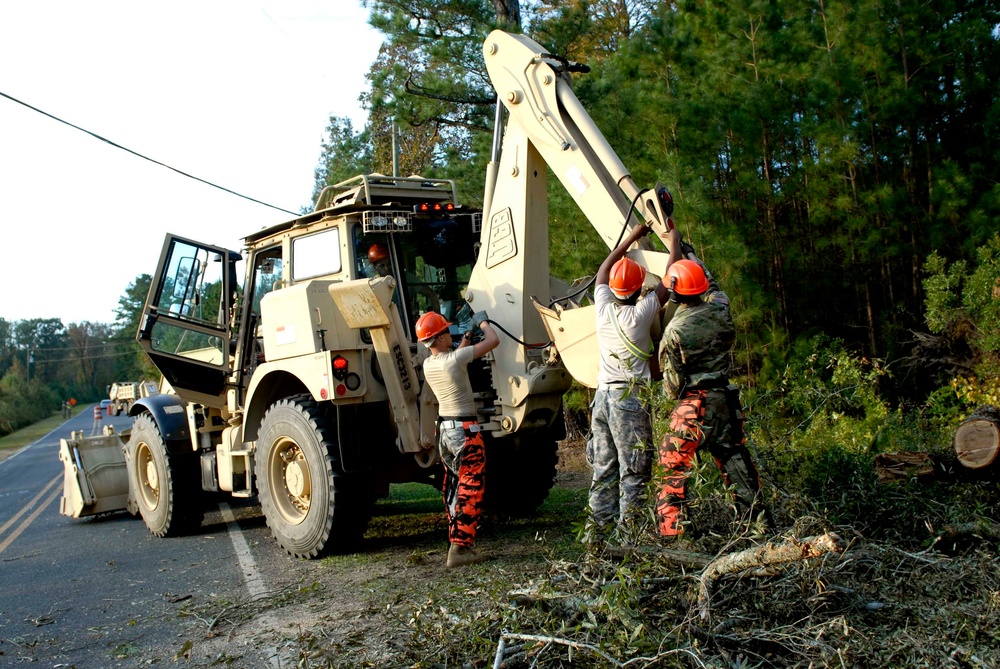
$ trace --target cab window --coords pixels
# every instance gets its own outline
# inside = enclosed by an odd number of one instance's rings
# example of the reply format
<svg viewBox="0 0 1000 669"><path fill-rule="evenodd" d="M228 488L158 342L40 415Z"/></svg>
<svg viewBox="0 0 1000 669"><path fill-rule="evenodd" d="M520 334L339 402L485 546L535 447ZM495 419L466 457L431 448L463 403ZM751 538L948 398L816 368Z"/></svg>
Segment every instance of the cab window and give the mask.
<svg viewBox="0 0 1000 669"><path fill-rule="evenodd" d="M334 227L320 232L295 238L291 244L291 260L292 264L291 281L296 282L311 278L339 273L342 269L340 248L339 229Z"/></svg>

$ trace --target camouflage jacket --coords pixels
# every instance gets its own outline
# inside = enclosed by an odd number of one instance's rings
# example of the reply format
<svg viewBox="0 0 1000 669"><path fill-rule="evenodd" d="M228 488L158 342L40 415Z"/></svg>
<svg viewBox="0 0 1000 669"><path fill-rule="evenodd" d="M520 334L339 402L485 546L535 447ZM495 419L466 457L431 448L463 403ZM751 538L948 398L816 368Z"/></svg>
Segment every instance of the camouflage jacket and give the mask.
<svg viewBox="0 0 1000 669"><path fill-rule="evenodd" d="M727 384L731 366L730 353L735 340L735 329L731 315L729 298L709 274L710 287L698 304L680 305L664 331L659 352L659 362L663 372L664 390L669 397L678 398L684 387L721 387Z"/></svg>

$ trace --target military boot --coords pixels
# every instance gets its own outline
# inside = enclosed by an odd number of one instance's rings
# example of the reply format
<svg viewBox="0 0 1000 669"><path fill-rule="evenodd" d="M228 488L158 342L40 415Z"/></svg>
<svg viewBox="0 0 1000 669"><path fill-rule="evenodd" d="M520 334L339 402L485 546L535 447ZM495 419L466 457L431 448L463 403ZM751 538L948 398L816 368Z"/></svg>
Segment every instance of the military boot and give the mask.
<svg viewBox="0 0 1000 669"><path fill-rule="evenodd" d="M448 568L457 567L482 561L487 557L468 546L463 546L455 544L451 544L448 552L446 564Z"/></svg>

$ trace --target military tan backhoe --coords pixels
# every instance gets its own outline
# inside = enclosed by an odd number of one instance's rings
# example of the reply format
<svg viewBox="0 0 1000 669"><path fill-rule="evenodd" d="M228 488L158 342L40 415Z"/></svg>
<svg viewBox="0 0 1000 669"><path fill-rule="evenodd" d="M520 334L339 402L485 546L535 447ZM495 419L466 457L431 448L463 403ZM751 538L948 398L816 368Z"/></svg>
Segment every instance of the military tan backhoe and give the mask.
<svg viewBox="0 0 1000 669"><path fill-rule="evenodd" d="M483 310L504 330L499 348L469 367L487 444L487 497L494 511L523 514L533 511L546 497L555 477L557 442L564 437L562 397L574 377L592 385L596 368L593 311L567 296L570 287L548 274L547 166L560 178L609 248L631 220L664 231L665 217L654 197L640 191L570 89L571 64L544 51L530 39L497 31L483 45L487 68L508 115L501 154L499 123L482 211L461 206L451 181L367 174L324 189L313 212L246 236L241 252L167 235L136 339L164 377L163 392L136 400L128 411L134 420L129 435L63 439L65 474L63 513L75 517L124 508L139 514L154 535L167 536L194 530L208 507L207 491L258 499L274 538L293 556L314 557L351 548L364 532L375 501L395 482L439 480L441 469L435 449L436 401L422 381L421 364L427 353L413 338L418 315L433 307L451 321L456 335L470 328L473 312ZM663 274L667 255L641 247L630 253L655 275ZM634 204L641 218L628 216Z"/></svg>

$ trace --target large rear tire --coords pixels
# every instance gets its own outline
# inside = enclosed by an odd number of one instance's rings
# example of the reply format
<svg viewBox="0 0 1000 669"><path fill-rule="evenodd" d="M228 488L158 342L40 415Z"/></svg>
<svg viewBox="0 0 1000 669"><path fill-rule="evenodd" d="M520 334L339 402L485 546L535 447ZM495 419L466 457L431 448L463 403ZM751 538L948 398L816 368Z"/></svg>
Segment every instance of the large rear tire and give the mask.
<svg viewBox="0 0 1000 669"><path fill-rule="evenodd" d="M334 551L345 551L355 546L366 529L374 501L373 485L367 473L344 473L340 466L333 417L308 396L299 396L278 401L269 408L262 422L257 442L256 476L262 510L273 536L290 555L301 558L317 558Z"/></svg>
<svg viewBox="0 0 1000 669"><path fill-rule="evenodd" d="M204 514L198 461L193 453L174 455L169 454L159 428L149 414L142 414L135 419L128 444L130 456L127 460L129 481L139 512L150 532L158 537L175 536L189 532L200 525Z"/></svg>
<svg viewBox="0 0 1000 669"><path fill-rule="evenodd" d="M531 515L546 499L553 485L556 476L558 442L545 434L527 438L518 435L500 440L487 439L485 505L489 511L501 516L522 517Z"/></svg>

